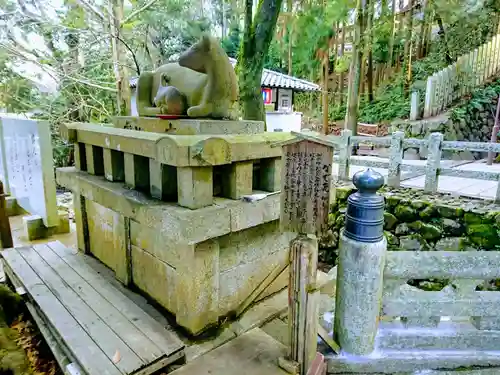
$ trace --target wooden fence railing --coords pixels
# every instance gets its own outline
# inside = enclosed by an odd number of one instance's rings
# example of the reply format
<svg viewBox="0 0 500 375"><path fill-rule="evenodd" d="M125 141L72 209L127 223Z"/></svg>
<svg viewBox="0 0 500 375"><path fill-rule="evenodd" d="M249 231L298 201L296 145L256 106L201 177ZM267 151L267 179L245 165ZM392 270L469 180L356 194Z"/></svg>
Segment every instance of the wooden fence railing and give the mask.
<svg viewBox="0 0 500 375"><path fill-rule="evenodd" d="M436 115L442 111L456 99L471 92L474 88L481 85L494 75L500 68L500 33L489 41L470 53L460 56L455 63L429 77L428 76L425 95L424 112L423 114L424 118ZM415 113L414 102L412 99L412 113Z"/></svg>
<svg viewBox="0 0 500 375"><path fill-rule="evenodd" d="M354 165L388 169L387 184L392 187L400 187L401 171L419 172L425 175L424 191L435 193L438 188L438 180L440 176L450 176L495 181L499 182L495 198L495 202L500 202L500 172L495 172L460 170L452 168L444 168L440 166L441 156L443 150L462 151L489 152L500 153L500 143L474 142L450 141L444 141L441 133L432 133L428 139L404 139L404 132L398 131L387 137L376 137L352 136L351 130L343 130L340 137L335 137L339 148L339 154L334 156L334 161L339 164L338 179L348 180L350 166ZM390 147L389 160L368 160L352 155L352 146L368 141L377 145ZM403 164L403 152L406 147L427 147L428 153L426 164L422 166Z"/></svg>

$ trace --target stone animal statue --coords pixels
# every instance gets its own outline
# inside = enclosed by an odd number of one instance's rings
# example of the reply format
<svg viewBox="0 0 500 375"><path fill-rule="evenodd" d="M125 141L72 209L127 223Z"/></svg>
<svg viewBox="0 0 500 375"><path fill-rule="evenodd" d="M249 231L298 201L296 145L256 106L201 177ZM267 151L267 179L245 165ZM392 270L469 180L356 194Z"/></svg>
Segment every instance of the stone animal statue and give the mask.
<svg viewBox="0 0 500 375"><path fill-rule="evenodd" d="M186 96L182 93L175 87L170 85L166 77L162 74L161 81L154 99L154 106L160 109L160 113L164 114L181 115L185 115L187 110L187 101Z"/></svg>
<svg viewBox="0 0 500 375"><path fill-rule="evenodd" d="M215 38L206 35L181 55L178 62L168 63L159 67L153 72L144 72L139 76L137 91L137 104L139 116L154 116L161 113L161 108L154 107L154 99L163 80L168 81L169 86L173 86L186 96L187 104L187 115L191 117L228 118L235 118L235 105L239 96L237 77L227 55Z"/></svg>

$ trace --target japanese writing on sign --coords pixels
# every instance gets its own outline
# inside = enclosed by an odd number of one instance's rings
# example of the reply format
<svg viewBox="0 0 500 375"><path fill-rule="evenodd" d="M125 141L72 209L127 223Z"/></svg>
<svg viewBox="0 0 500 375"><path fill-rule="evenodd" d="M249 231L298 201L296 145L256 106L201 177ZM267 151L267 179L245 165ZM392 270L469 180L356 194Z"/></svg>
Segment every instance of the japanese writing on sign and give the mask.
<svg viewBox="0 0 500 375"><path fill-rule="evenodd" d="M324 232L328 219L329 203L332 168L333 148L322 144L307 140L303 140L283 146L283 153L284 163L281 194L281 222L282 230L305 234L320 234Z"/></svg>

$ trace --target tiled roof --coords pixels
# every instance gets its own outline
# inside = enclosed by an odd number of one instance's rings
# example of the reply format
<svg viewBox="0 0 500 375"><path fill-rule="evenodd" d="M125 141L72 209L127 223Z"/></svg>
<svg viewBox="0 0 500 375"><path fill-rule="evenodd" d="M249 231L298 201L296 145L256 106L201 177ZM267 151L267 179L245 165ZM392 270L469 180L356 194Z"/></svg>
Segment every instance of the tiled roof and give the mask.
<svg viewBox="0 0 500 375"><path fill-rule="evenodd" d="M262 87L277 88L287 88L292 89L298 91L320 91L320 86L312 82L267 69L264 68L263 71L261 83ZM130 78L130 87L134 89L137 85L137 77ZM236 59L229 58L233 66L235 66L237 61Z"/></svg>

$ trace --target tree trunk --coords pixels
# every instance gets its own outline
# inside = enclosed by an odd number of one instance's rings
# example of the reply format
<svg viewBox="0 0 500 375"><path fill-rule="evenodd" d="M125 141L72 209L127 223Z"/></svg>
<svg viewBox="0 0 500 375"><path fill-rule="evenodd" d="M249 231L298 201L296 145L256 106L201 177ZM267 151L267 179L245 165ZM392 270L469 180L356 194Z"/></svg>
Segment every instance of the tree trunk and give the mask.
<svg viewBox="0 0 500 375"><path fill-rule="evenodd" d="M342 106L344 102L344 84L345 76L343 71L342 71L339 76L339 82L338 84L339 90L338 90L340 98L340 106ZM344 56L345 46L345 22L343 22L342 25L342 32L340 46L340 55L338 56L342 57Z"/></svg>
<svg viewBox="0 0 500 375"><path fill-rule="evenodd" d="M322 64L323 66L323 80L322 99L323 121L323 134L328 135L328 95L329 71L329 51L328 48L324 55Z"/></svg>
<svg viewBox="0 0 500 375"><path fill-rule="evenodd" d="M414 0L410 0L408 5L409 9L407 15L407 23L405 40L404 55L404 64L403 68L404 84L404 93L405 97L409 97L409 89L411 81L411 73L412 51L413 23L413 12Z"/></svg>
<svg viewBox="0 0 500 375"><path fill-rule="evenodd" d="M346 118L345 123L345 127L350 130L351 130L353 135L357 135L357 130L358 108L359 98L358 94L359 90L361 74L361 69L364 49L363 44L363 32L365 12L364 4L364 0L357 0L356 15L353 49L350 69L349 80Z"/></svg>
<svg viewBox="0 0 500 375"><path fill-rule="evenodd" d="M397 15L398 21L396 37L399 41L401 38L401 36L403 32L404 18L404 0L399 0L398 6L399 14ZM400 43L399 43L397 48L396 61L395 63L396 71L399 72L401 61L401 55L402 53Z"/></svg>
<svg viewBox="0 0 500 375"><path fill-rule="evenodd" d="M435 16L435 17L439 27L439 34L441 38L445 48L445 52L447 64L451 64L453 63L453 59L449 50L447 42L447 38L444 26L442 19L438 13L436 11Z"/></svg>
<svg viewBox="0 0 500 375"><path fill-rule="evenodd" d="M293 2L292 0L288 0L287 3L287 11L290 15L289 21L289 25L287 25L288 33L288 75L292 75L292 55L293 35L294 29L293 6Z"/></svg>
<svg viewBox="0 0 500 375"><path fill-rule="evenodd" d="M266 56L275 31L278 18L283 0L261 0L254 19L252 12L253 0L246 0L245 7L245 28L243 41L238 60L239 86L242 115L245 120L252 120L265 121L265 113L261 90L261 83L262 73Z"/></svg>
<svg viewBox="0 0 500 375"><path fill-rule="evenodd" d="M131 99L131 94L128 76L126 68L126 57L124 45L120 42L121 36L121 23L123 19L123 14L124 0L109 0L108 5L111 40L113 63L117 89L117 111L119 115L130 115Z"/></svg>
<svg viewBox="0 0 500 375"><path fill-rule="evenodd" d="M374 100L373 85L373 52L372 54L373 46L373 30L374 8L375 0L367 0L367 7L368 11L367 22L367 44L368 54L367 58L368 62L366 80L367 78L368 99L371 104Z"/></svg>
<svg viewBox="0 0 500 375"><path fill-rule="evenodd" d="M390 18L392 34L390 40L388 50L388 59L387 64L388 66L387 73L384 74L388 77L392 72L393 63L394 57L393 58L394 52L394 48L396 33L395 14L395 10L396 0L392 0L391 11L391 16Z"/></svg>
<svg viewBox="0 0 500 375"><path fill-rule="evenodd" d="M428 0L423 0L422 9L423 14L424 14L421 26L421 28L419 36L419 40L417 50L417 59L420 59L424 57L424 46L426 34L427 27L427 23L429 20L429 15L427 10L428 6Z"/></svg>
<svg viewBox="0 0 500 375"><path fill-rule="evenodd" d="M338 90L339 83L338 82L338 76L336 73L335 69L337 62L338 56L339 38L339 34L340 26L339 22L336 22L335 29L335 41L333 51L333 62L331 72L331 76L333 77L332 98L332 106L335 107L336 101L336 97Z"/></svg>

